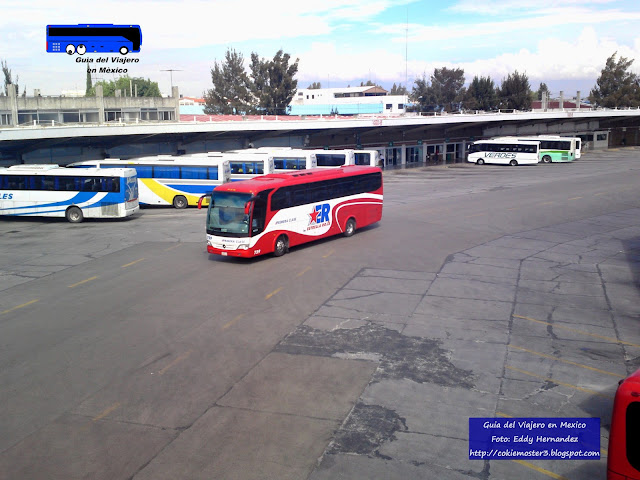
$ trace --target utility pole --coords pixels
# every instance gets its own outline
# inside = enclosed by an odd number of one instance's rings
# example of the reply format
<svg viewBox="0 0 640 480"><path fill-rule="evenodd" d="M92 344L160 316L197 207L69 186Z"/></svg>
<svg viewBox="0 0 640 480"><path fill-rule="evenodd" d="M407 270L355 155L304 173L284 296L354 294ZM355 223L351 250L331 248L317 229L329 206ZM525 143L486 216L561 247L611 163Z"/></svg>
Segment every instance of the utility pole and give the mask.
<svg viewBox="0 0 640 480"><path fill-rule="evenodd" d="M166 71L170 72L170 81L171 85L170 87L169 96L171 96L173 90L172 73L175 71L182 71L184 70L176 69L166 69L160 71Z"/></svg>

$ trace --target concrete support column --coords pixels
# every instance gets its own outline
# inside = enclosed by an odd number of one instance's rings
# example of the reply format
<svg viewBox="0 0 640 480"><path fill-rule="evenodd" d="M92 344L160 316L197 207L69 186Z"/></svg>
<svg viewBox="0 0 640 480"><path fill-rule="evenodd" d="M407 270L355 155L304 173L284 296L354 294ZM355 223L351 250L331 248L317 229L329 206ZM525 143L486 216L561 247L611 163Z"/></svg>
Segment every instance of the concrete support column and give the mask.
<svg viewBox="0 0 640 480"><path fill-rule="evenodd" d="M564 108L564 98L563 91L560 91L559 108L562 109Z"/></svg>
<svg viewBox="0 0 640 480"><path fill-rule="evenodd" d="M96 85L95 88L96 99L99 112L98 113L98 123L102 125L105 121L104 99L103 92L103 85Z"/></svg>
<svg viewBox="0 0 640 480"><path fill-rule="evenodd" d="M179 90L178 86L173 86L172 89L172 98L174 99L175 117L176 115L175 121L180 121L180 110L179 99L180 101L179 94Z"/></svg>
<svg viewBox="0 0 640 480"><path fill-rule="evenodd" d="M407 162L407 149L406 145L402 145L401 148L401 158L400 165L402 166L406 166Z"/></svg>
<svg viewBox="0 0 640 480"><path fill-rule="evenodd" d="M581 99L581 92L579 91L577 91L576 96L576 108L579 112L580 109Z"/></svg>
<svg viewBox="0 0 640 480"><path fill-rule="evenodd" d="M16 86L13 84L7 84L7 92L9 100L11 112L11 126L18 126L18 116L17 99Z"/></svg>

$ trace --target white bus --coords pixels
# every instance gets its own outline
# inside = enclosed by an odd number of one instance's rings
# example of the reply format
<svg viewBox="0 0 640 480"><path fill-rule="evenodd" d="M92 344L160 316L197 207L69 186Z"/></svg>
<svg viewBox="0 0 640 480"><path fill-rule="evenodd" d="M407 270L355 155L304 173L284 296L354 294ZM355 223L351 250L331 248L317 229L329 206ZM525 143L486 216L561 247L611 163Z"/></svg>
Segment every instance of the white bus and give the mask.
<svg viewBox="0 0 640 480"><path fill-rule="evenodd" d="M107 169L94 168L80 169L63 168L56 165L17 165L0 169L0 215L15 216L32 216L65 217L70 223L80 223L85 218L119 218L132 215L139 210L136 170L129 168Z"/></svg>
<svg viewBox="0 0 640 480"><path fill-rule="evenodd" d="M355 160L355 165L364 165L378 167L382 167L382 163L379 151L375 150L354 150Z"/></svg>
<svg viewBox="0 0 640 480"><path fill-rule="evenodd" d="M487 163L508 165L515 166L519 165L538 164L539 141L525 141L515 138L499 138L501 139L482 140L474 142L470 147L467 160L468 162L480 165Z"/></svg>
<svg viewBox="0 0 640 480"><path fill-rule="evenodd" d="M526 136L498 137L495 139L515 139L519 141L536 141L540 143L539 154L539 162L544 163L571 162L581 157L581 139L578 137L565 137L554 135L540 135L538 136Z"/></svg>
<svg viewBox="0 0 640 480"><path fill-rule="evenodd" d="M317 166L319 168L332 168L350 165L355 165L355 155L354 150L348 149L344 149L340 150L336 149L337 150L310 150L315 154Z"/></svg>
<svg viewBox="0 0 640 480"><path fill-rule="evenodd" d="M109 159L78 162L69 165L69 167L85 167L118 168L127 167L134 168L137 173L140 201L140 205L172 205L176 208L183 209L190 205L195 206L201 196L212 191L214 187L230 181L230 169L229 162L223 159L213 158L185 158L178 156L161 155L148 157L135 158L127 160Z"/></svg>
<svg viewBox="0 0 640 480"><path fill-rule="evenodd" d="M247 180L256 176L270 174L275 172L273 154L266 151L254 152L250 149L246 150L237 150L225 152L212 152L184 155L179 158L206 159L216 159L214 161L228 161L230 169L230 180L233 181Z"/></svg>

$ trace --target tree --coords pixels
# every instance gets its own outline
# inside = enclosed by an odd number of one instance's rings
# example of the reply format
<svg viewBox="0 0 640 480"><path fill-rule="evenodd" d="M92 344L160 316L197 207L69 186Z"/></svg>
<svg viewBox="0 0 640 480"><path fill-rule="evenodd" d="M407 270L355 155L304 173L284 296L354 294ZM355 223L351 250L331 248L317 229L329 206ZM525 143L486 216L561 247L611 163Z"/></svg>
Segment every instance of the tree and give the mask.
<svg viewBox="0 0 640 480"><path fill-rule="evenodd" d="M12 73L8 66L6 61L2 60L0 63L5 78L4 83L4 91L5 95L8 95L8 84L15 84L16 97L19 93L19 86L18 84L19 76L16 76L15 83L12 78Z"/></svg>
<svg viewBox="0 0 640 480"><path fill-rule="evenodd" d="M423 73L422 78L418 78L414 81L414 85L410 97L412 101L419 104L420 111L428 112L437 110L439 106L436 99L434 90L427 79L426 74Z"/></svg>
<svg viewBox="0 0 640 480"><path fill-rule="evenodd" d="M547 83L541 82L538 89L536 93L537 100L542 100L543 98L543 94L548 94L549 90L546 84Z"/></svg>
<svg viewBox="0 0 640 480"><path fill-rule="evenodd" d="M431 79L431 83L435 93L436 98L445 111L453 111L458 110L459 103L461 102L464 94L464 70L459 68L451 69L444 67L440 69L435 69Z"/></svg>
<svg viewBox="0 0 640 480"><path fill-rule="evenodd" d="M139 77L132 78L127 76L123 76L114 81L98 81L88 91L87 96L95 96L95 89L97 85L101 85L103 89L103 96L108 97L114 97L117 90L123 91L125 96L152 97L161 97L160 89L157 82ZM90 79L90 75L88 72L87 77L87 86L89 85Z"/></svg>
<svg viewBox="0 0 640 480"><path fill-rule="evenodd" d="M397 87L395 83L394 83L391 89L389 94L392 95L407 95L408 93L407 88L401 84L400 83Z"/></svg>
<svg viewBox="0 0 640 480"><path fill-rule="evenodd" d="M309 89L321 89L321 83L319 82L314 82L307 87Z"/></svg>
<svg viewBox="0 0 640 480"><path fill-rule="evenodd" d="M607 59L607 60L595 87L591 90L589 98L591 102L595 105L608 108L623 107L635 107L640 106L640 94L639 77L628 70L634 60L621 57L616 61L617 51Z"/></svg>
<svg viewBox="0 0 640 480"><path fill-rule="evenodd" d="M465 93L463 103L465 108L473 110L484 110L486 111L496 109L498 104L498 99L495 86L493 81L489 76L485 77L481 77L475 76Z"/></svg>
<svg viewBox="0 0 640 480"><path fill-rule="evenodd" d="M228 49L225 55L225 60L215 64L211 71L213 88L204 93L205 104L204 111L207 114L221 114L248 113L254 101L250 88L250 81L245 71L244 64L244 59L241 53L236 52L234 49Z"/></svg>
<svg viewBox="0 0 640 480"><path fill-rule="evenodd" d="M531 108L531 91L528 76L524 73L520 74L517 70L513 73L508 75L506 79L503 79L502 84L499 90L500 106L501 108L521 110L527 110Z"/></svg>
<svg viewBox="0 0 640 480"><path fill-rule="evenodd" d="M253 105L255 112L272 114L285 114L287 108L297 91L297 81L294 77L298 69L299 58L290 64L291 56L280 49L274 56L272 60L261 59L256 53L252 53L250 67L251 71L249 87L252 94L257 103Z"/></svg>

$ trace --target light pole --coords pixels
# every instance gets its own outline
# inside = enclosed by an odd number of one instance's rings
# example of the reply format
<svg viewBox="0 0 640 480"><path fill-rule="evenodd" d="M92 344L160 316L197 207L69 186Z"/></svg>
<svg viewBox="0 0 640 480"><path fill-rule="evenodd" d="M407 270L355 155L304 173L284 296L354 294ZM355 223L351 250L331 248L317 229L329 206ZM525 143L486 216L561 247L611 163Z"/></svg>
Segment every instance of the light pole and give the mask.
<svg viewBox="0 0 640 480"><path fill-rule="evenodd" d="M172 80L172 73L175 71L182 71L184 70L176 69L166 69L160 71L166 71L170 72L170 89L169 96L173 95L172 94L173 83Z"/></svg>

